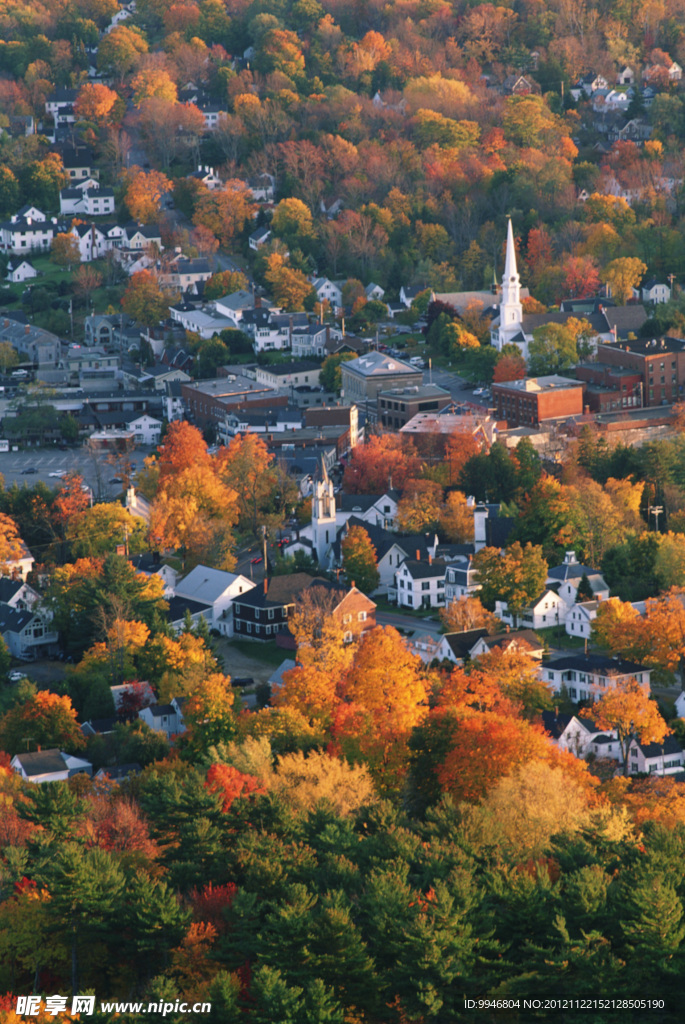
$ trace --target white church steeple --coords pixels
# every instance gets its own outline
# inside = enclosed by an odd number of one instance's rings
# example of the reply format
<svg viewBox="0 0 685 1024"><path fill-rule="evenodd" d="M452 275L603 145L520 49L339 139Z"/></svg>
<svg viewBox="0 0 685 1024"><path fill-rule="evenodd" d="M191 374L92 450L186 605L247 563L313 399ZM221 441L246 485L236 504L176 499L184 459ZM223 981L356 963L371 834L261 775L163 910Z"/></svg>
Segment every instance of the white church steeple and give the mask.
<svg viewBox="0 0 685 1024"><path fill-rule="evenodd" d="M322 457L315 475L312 499L312 536L313 548L321 568L328 568L331 561L331 548L336 536L336 502L333 482L329 476Z"/></svg>
<svg viewBox="0 0 685 1024"><path fill-rule="evenodd" d="M502 298L500 306L500 328L509 332L511 327L516 327L511 333L515 333L520 327L523 311L520 299L520 279L517 269L515 245L511 219L509 217L508 222L505 264L502 286Z"/></svg>

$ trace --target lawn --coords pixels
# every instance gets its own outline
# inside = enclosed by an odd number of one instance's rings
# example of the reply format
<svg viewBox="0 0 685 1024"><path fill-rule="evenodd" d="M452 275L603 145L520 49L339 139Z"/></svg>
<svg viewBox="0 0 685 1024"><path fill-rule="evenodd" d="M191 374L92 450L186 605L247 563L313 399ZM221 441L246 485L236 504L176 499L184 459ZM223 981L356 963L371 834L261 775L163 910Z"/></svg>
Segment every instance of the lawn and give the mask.
<svg viewBox="0 0 685 1024"><path fill-rule="evenodd" d="M585 645L585 640L579 637L570 636L563 627L551 626L553 627L535 629L535 632L542 642L546 642L548 646L557 648L568 649L584 649Z"/></svg>
<svg viewBox="0 0 685 1024"><path fill-rule="evenodd" d="M246 656L258 661L277 667L288 657L293 657L292 653L279 647L272 641L267 643L238 639L233 639L226 644L226 651L234 649Z"/></svg>

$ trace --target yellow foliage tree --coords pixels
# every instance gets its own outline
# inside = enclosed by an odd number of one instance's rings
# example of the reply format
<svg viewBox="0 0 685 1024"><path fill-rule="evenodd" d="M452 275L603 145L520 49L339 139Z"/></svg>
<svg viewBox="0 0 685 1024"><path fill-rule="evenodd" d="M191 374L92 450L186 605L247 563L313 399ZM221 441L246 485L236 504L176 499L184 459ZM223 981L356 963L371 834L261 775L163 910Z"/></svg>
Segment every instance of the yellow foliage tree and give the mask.
<svg viewBox="0 0 685 1024"><path fill-rule="evenodd" d="M655 702L651 700L643 685L633 680L609 690L591 707L580 710L581 717L592 719L601 730L615 730L622 755L624 775L629 774L628 751L633 740L643 743L657 743L662 741L670 732Z"/></svg>

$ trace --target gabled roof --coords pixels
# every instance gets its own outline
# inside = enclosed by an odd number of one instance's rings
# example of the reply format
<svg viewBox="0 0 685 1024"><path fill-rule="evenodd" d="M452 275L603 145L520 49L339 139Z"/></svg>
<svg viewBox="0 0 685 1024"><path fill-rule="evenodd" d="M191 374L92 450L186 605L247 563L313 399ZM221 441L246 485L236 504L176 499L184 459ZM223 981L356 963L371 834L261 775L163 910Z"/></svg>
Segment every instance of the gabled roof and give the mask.
<svg viewBox="0 0 685 1024"><path fill-rule="evenodd" d="M20 764L24 772L29 778L37 776L63 772L69 770L68 759L76 762L76 766L81 765L90 767L90 762L71 757L56 748L46 750L24 753L15 756L14 760Z"/></svg>
<svg viewBox="0 0 685 1024"><path fill-rule="evenodd" d="M239 574L229 572L208 567L204 565L198 565L191 572L178 582L175 589L178 596L184 596L207 605L211 605L223 595L228 588L240 578Z"/></svg>
<svg viewBox="0 0 685 1024"><path fill-rule="evenodd" d="M408 558L401 565L400 570L405 569L414 580L434 578L444 578L446 570L446 562L437 560L430 562Z"/></svg>
<svg viewBox="0 0 685 1024"><path fill-rule="evenodd" d="M303 591L314 585L330 588L331 584L322 577L313 577L306 573L296 573L274 577L267 581L267 591L266 595L262 585L256 587L236 600L236 604L245 604L254 607L279 607L292 604ZM343 594L344 589L340 588Z"/></svg>
<svg viewBox="0 0 685 1024"><path fill-rule="evenodd" d="M548 570L548 576L557 581L562 582L568 580L579 579L586 575L590 581L593 577L604 581L599 571L588 566L577 563L563 563L562 565L554 567Z"/></svg>
<svg viewBox="0 0 685 1024"><path fill-rule="evenodd" d="M564 655L544 661L545 667L557 671L574 670L587 673L609 675L613 674L626 675L633 675L651 671L646 666L620 658L599 654L574 654L572 655Z"/></svg>
<svg viewBox="0 0 685 1024"><path fill-rule="evenodd" d="M154 704L143 710L148 710L151 714L153 718L160 718L166 716L171 716L177 713L176 709L170 704Z"/></svg>
<svg viewBox="0 0 685 1024"><path fill-rule="evenodd" d="M24 581L20 579L16 580L8 577L0 577L0 603L8 603L25 585Z"/></svg>
<svg viewBox="0 0 685 1024"><path fill-rule="evenodd" d="M440 641L444 641L450 648L456 657L460 659L466 658L477 641L487 635L487 629L483 628L479 628L460 632L456 632L444 634Z"/></svg>
<svg viewBox="0 0 685 1024"><path fill-rule="evenodd" d="M191 616L197 614L211 612L212 608L210 604L179 596L174 596L168 599L168 605L167 618L169 622L176 622L182 620L185 616L187 610Z"/></svg>
<svg viewBox="0 0 685 1024"><path fill-rule="evenodd" d="M568 725L575 716L570 714L560 714L553 710L548 710L541 713L542 722L546 732L554 739L559 739L563 734Z"/></svg>
<svg viewBox="0 0 685 1024"><path fill-rule="evenodd" d="M524 629L485 636L484 641L491 650L494 647L505 649L513 644L523 650L541 650L543 646L535 632L531 629Z"/></svg>
<svg viewBox="0 0 685 1024"><path fill-rule="evenodd" d="M666 736L661 743L640 744L636 739L632 741L631 745L639 748L646 759L657 758L663 755L670 755L681 754L683 751L682 747L676 736L671 734Z"/></svg>
<svg viewBox="0 0 685 1024"><path fill-rule="evenodd" d="M36 617L33 611L17 609L11 607L7 605L0 605L0 633L7 631L10 632L19 633Z"/></svg>

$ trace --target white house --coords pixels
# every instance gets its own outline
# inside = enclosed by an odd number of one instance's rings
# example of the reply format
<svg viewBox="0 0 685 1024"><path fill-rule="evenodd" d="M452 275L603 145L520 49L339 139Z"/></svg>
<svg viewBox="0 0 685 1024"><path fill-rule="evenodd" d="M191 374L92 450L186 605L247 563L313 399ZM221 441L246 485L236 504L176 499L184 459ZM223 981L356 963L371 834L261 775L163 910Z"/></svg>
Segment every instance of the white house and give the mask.
<svg viewBox="0 0 685 1024"><path fill-rule="evenodd" d="M639 290L634 289L634 295L637 291L636 297L644 302L659 303L665 303L671 300L671 289L667 284L657 281L656 277L651 277L642 283Z"/></svg>
<svg viewBox="0 0 685 1024"><path fill-rule="evenodd" d="M448 604L452 601L475 594L481 587L477 577L477 572L473 568L471 557L447 565L445 580L445 599Z"/></svg>
<svg viewBox="0 0 685 1024"><path fill-rule="evenodd" d="M30 585L19 578L0 577L0 603L17 610L29 610L35 607L40 600L40 596Z"/></svg>
<svg viewBox="0 0 685 1024"><path fill-rule="evenodd" d="M36 610L15 608L5 604L0 604L0 631L13 657L26 661L56 653L58 641L58 633L52 626L52 615L46 610Z"/></svg>
<svg viewBox="0 0 685 1024"><path fill-rule="evenodd" d="M199 181L207 188L211 190L222 188L222 180L212 167L206 166L198 166L196 171L191 173L189 177Z"/></svg>
<svg viewBox="0 0 685 1024"><path fill-rule="evenodd" d="M12 283L22 283L27 280L37 278L38 272L33 266L29 259L15 258L10 258L7 265L6 279Z"/></svg>
<svg viewBox="0 0 685 1024"><path fill-rule="evenodd" d="M543 725L559 748L570 753L579 758L586 758L588 754L620 760L621 756L616 731L600 730L596 724L588 718L559 713L555 710L542 712Z"/></svg>
<svg viewBox="0 0 685 1024"><path fill-rule="evenodd" d="M214 304L215 310L217 314L231 321L231 326L236 328L240 326L244 310L253 308L254 304L254 298L251 292L243 289L237 291L217 299Z"/></svg>
<svg viewBox="0 0 685 1024"><path fill-rule="evenodd" d="M78 774L85 774L92 777L92 764L88 761L63 752L58 748L44 750L18 754L11 759L10 766L25 781L37 784L64 781Z"/></svg>
<svg viewBox="0 0 685 1024"><path fill-rule="evenodd" d="M583 601L572 606L567 612L565 622L565 630L568 635L581 638L587 640L591 639L592 624L597 616L597 612L600 602L598 601Z"/></svg>
<svg viewBox="0 0 685 1024"><path fill-rule="evenodd" d="M128 558L137 572L146 576L157 576L162 580L164 587L164 595L165 599L173 597L175 593L175 589L179 574L178 570L160 560L159 554L153 553L148 553Z"/></svg>
<svg viewBox="0 0 685 1024"><path fill-rule="evenodd" d="M569 609L576 602L577 592L583 578L586 577L595 600L606 600L609 596L609 588L601 573L593 568L579 563L574 550L570 550L566 552L562 565L551 568L548 572L547 584L558 589L559 596Z"/></svg>
<svg viewBox="0 0 685 1024"><path fill-rule="evenodd" d="M343 302L342 288L340 283L328 279L324 277L312 278L312 286L319 302L328 301L333 308L342 306Z"/></svg>
<svg viewBox="0 0 685 1024"><path fill-rule="evenodd" d="M155 244L159 250L163 250L163 245L159 228L149 225L134 225L126 226L126 247L131 250L142 251Z"/></svg>
<svg viewBox="0 0 685 1024"><path fill-rule="evenodd" d="M365 294L368 301L382 301L386 291L379 285L371 281L365 288Z"/></svg>
<svg viewBox="0 0 685 1024"><path fill-rule="evenodd" d="M507 601L495 601L495 613L502 622L509 625L523 626L533 629L543 629L564 623L568 610L568 606L556 590L546 587L542 594L517 616L509 610Z"/></svg>
<svg viewBox="0 0 685 1024"><path fill-rule="evenodd" d="M48 219L41 211L34 207L25 207L7 221L0 225L0 246L3 250L17 254L23 254L30 251L45 251L49 249L56 231L56 218Z"/></svg>
<svg viewBox="0 0 685 1024"><path fill-rule="evenodd" d="M470 657L475 658L490 653L496 649L504 653L514 653L525 654L537 660L541 660L544 652L543 646L534 631L529 628L515 631L507 631L495 634L485 634L476 640L470 652Z"/></svg>
<svg viewBox="0 0 685 1024"><path fill-rule="evenodd" d="M434 562L430 556L427 561L409 559L405 560L395 574L395 585L397 602L398 606L416 609L427 607L443 607L445 603L445 584L446 562L438 560Z"/></svg>
<svg viewBox="0 0 685 1024"><path fill-rule="evenodd" d="M153 704L140 710L137 717L154 730L165 733L168 739L186 731L182 711L181 702L175 697L170 704Z"/></svg>
<svg viewBox="0 0 685 1024"><path fill-rule="evenodd" d="M617 72L616 81L618 85L633 85L635 81L635 72L630 66L625 65Z"/></svg>
<svg viewBox="0 0 685 1024"><path fill-rule="evenodd" d="M112 215L115 211L115 201L113 189L105 187L101 188L97 182L91 179L87 180L60 190L60 214L65 215L85 215L90 217L97 216Z"/></svg>
<svg viewBox="0 0 685 1024"><path fill-rule="evenodd" d="M155 445L159 443L161 435L162 426L162 422L146 413L145 413L128 420L128 428L134 431L136 443L144 445Z"/></svg>
<svg viewBox="0 0 685 1024"><path fill-rule="evenodd" d="M102 230L92 224L73 224L69 232L78 242L81 262L89 262L99 259L112 248L112 242Z"/></svg>
<svg viewBox="0 0 685 1024"><path fill-rule="evenodd" d="M402 286L399 293L400 300L407 309L411 308L412 303L421 292L426 289L422 286L416 286L412 287L406 286Z"/></svg>
<svg viewBox="0 0 685 1024"><path fill-rule="evenodd" d="M429 663L434 657L439 661L448 661L458 666L463 666L464 662L472 656L472 651L477 642L488 633L483 627L459 632L446 633L440 637L434 638L437 642L435 646L429 650L430 656L426 659Z"/></svg>
<svg viewBox="0 0 685 1024"><path fill-rule="evenodd" d="M357 520L391 531L395 526L399 497L399 492L387 490L383 495L347 495L341 494L337 496L336 520L340 526L353 517Z"/></svg>
<svg viewBox="0 0 685 1024"><path fill-rule="evenodd" d="M624 684L634 679L649 693L650 687L651 669L639 664L615 657L596 654L577 654L560 656L543 663L539 671L540 679L549 684L553 692L558 693L564 688L572 701L597 700L608 690Z"/></svg>
<svg viewBox="0 0 685 1024"><path fill-rule="evenodd" d="M253 589L256 584L242 575L198 565L185 577L177 582L175 590L176 597L198 602L211 608L211 625L225 636L233 636L233 603L235 599Z"/></svg>
<svg viewBox="0 0 685 1024"><path fill-rule="evenodd" d="M265 226L259 228L249 236L248 242L250 248L254 251L258 251L261 246L267 243L271 236L271 230Z"/></svg>
<svg viewBox="0 0 685 1024"><path fill-rule="evenodd" d="M642 744L633 738L628 749L628 756L629 774L636 774L640 773L662 775L672 775L683 771L685 763L685 755L678 740L672 735L667 735L661 743Z"/></svg>

